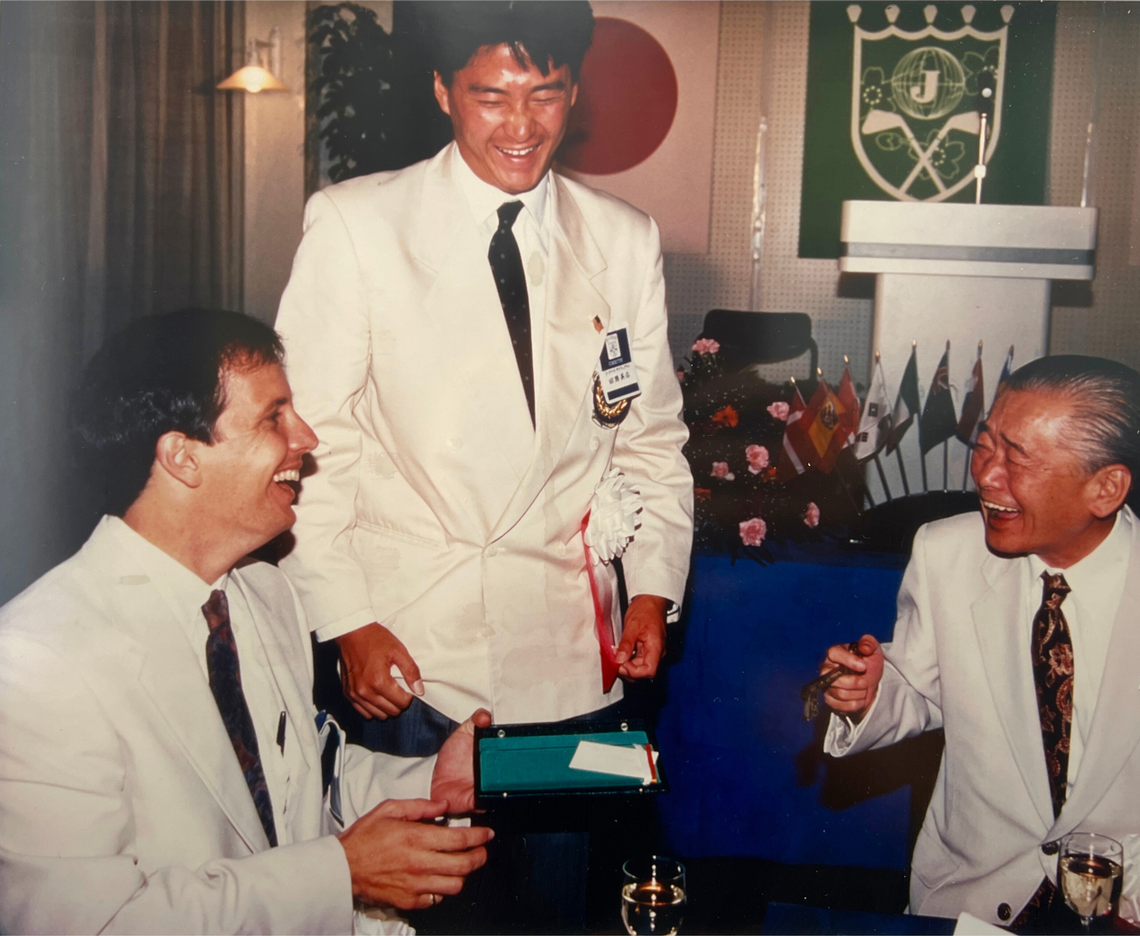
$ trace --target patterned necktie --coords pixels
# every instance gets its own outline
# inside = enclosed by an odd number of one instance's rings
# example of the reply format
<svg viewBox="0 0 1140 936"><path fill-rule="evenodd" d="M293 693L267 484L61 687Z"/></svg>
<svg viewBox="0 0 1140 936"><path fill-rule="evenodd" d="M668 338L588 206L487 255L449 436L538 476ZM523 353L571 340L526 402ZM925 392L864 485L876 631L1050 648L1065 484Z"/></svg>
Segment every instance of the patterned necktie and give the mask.
<svg viewBox="0 0 1140 936"><path fill-rule="evenodd" d="M242 690L239 659L230 620L227 598L224 591L215 589L202 609L210 630L206 645L207 670L210 686L270 845L276 848L277 838L271 801L259 753L259 747L251 716Z"/></svg>
<svg viewBox="0 0 1140 936"><path fill-rule="evenodd" d="M1032 640L1032 659L1039 714L1054 816L1059 816L1066 798L1073 706L1073 685L1074 671L1072 646L1068 625L1060 607L1070 589L1062 574L1052 575L1046 572L1041 577L1044 583L1042 604L1034 618Z"/></svg>
<svg viewBox="0 0 1140 936"><path fill-rule="evenodd" d="M511 227L524 205L521 201L506 202L498 209L499 225L490 242L488 258L493 273L514 351L533 426L535 422L535 411L529 300L521 255Z"/></svg>

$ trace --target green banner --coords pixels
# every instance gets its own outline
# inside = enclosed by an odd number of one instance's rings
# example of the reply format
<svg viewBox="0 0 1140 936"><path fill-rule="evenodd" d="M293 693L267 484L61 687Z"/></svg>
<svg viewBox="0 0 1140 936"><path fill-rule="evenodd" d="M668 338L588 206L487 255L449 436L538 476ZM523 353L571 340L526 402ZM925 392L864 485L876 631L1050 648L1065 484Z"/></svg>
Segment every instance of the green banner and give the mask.
<svg viewBox="0 0 1140 936"><path fill-rule="evenodd" d="M1055 3L844 3L814 0L811 10L799 249L800 257L833 258L839 256L841 202L853 199L973 202L975 165L978 157L980 124L976 107L979 74L990 72L996 81L995 113L987 134L987 172L983 184L983 202L994 204L1043 204L1046 194L1056 9Z"/></svg>

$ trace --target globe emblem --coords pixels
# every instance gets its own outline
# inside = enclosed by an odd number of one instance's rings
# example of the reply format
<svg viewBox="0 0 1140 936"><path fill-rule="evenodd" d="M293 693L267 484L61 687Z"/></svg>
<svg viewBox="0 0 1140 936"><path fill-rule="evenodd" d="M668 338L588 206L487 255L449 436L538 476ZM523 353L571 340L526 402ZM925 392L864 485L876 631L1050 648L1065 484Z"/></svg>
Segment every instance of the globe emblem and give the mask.
<svg viewBox="0 0 1140 936"><path fill-rule="evenodd" d="M951 113L959 104L965 91L965 77L963 67L953 55L938 47L921 47L908 53L899 60L890 79L893 100L900 110L918 120L933 120Z"/></svg>

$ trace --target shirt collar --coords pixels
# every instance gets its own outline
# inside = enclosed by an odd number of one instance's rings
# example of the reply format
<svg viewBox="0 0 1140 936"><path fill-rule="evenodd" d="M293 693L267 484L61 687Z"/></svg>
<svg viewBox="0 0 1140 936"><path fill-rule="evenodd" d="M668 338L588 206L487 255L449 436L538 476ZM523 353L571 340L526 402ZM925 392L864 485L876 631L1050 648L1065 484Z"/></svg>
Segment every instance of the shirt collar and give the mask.
<svg viewBox="0 0 1140 936"><path fill-rule="evenodd" d="M1126 575L1130 558L1133 518L1131 510L1126 506L1118 512L1112 529L1106 538L1089 554L1067 569L1051 571L1037 555L1031 555L1029 559L1034 578L1039 578L1042 573L1047 571L1053 574L1061 572L1071 590L1086 595L1096 594L1106 579L1118 574Z"/></svg>
<svg viewBox="0 0 1140 936"><path fill-rule="evenodd" d="M452 143L453 150L452 159L456 181L464 195L478 225L482 225L493 216L497 227L497 211L502 204L512 201L521 201L534 220L537 228L542 229L545 217L550 175L549 169L533 190L517 195L511 195L479 178L466 162L456 144Z"/></svg>
<svg viewBox="0 0 1140 936"><path fill-rule="evenodd" d="M164 599L192 642L200 638L203 645L208 631L201 609L215 589L225 590L229 583L230 575L228 571L212 584L207 584L192 571L135 531L118 517L108 516L105 520L109 528Z"/></svg>

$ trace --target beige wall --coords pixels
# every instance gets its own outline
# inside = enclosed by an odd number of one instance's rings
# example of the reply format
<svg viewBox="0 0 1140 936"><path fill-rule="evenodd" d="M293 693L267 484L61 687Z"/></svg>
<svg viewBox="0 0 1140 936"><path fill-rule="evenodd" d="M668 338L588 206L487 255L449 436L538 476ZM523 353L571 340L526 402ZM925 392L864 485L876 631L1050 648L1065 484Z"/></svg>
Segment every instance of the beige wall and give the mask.
<svg viewBox="0 0 1140 936"><path fill-rule="evenodd" d="M266 39L274 25L283 33L282 78L289 92L246 94L245 106L245 214L243 310L271 324L291 268L292 259L300 240L304 193L304 4L303 0L263 0L245 3L247 39Z"/></svg>
<svg viewBox="0 0 1140 936"><path fill-rule="evenodd" d="M750 244L758 130L762 113L767 115L766 153L767 220L755 308L767 311L804 311L812 316L824 374L838 378L844 354L849 355L856 379L867 380L872 304L870 296L857 297L867 284L840 279L835 261L797 258L797 245L808 41L808 2L722 3L710 253L702 256L667 256L666 265L674 353L682 353L699 331L703 313L712 308L750 309L752 264ZM1127 4L1108 4L1103 53L1103 85L1093 203L1101 208L1097 278L1090 288L1064 288L1056 292L1049 351L1100 354L1139 367L1140 250L1133 243L1140 231L1140 85L1140 23ZM1093 90L1093 34L1098 3L1059 3L1057 30L1050 183L1053 205L1079 205L1086 131ZM804 371L801 363L766 368L774 380Z"/></svg>

